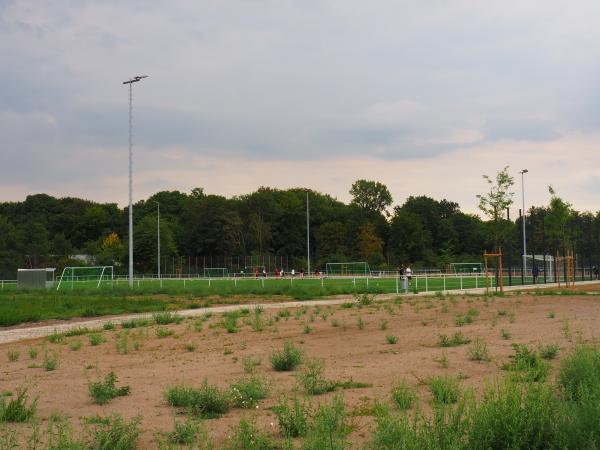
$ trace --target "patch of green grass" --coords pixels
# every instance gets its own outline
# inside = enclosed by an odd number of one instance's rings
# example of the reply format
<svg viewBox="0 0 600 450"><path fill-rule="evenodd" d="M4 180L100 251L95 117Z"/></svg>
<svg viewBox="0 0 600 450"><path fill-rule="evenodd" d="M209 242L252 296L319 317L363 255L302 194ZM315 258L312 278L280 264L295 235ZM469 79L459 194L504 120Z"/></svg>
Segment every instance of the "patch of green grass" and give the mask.
<svg viewBox="0 0 600 450"><path fill-rule="evenodd" d="M197 344L193 342L189 342L185 344L185 347L188 352L194 352L197 348Z"/></svg>
<svg viewBox="0 0 600 450"><path fill-rule="evenodd" d="M16 396L10 395L11 399L7 400L5 395L0 395L0 422L27 422L35 416L37 405L37 398L28 404L29 396L26 388L20 389L16 391Z"/></svg>
<svg viewBox="0 0 600 450"><path fill-rule="evenodd" d="M345 409L343 398L337 395L330 403L324 403L319 406L314 414L312 422L309 426L307 434L302 446L303 450L324 450L322 449L334 450L348 448L347 437L351 429Z"/></svg>
<svg viewBox="0 0 600 450"><path fill-rule="evenodd" d="M259 358L255 357L248 356L248 357L243 358L242 362L244 370L245 373L249 374L254 373L257 367L261 365L261 361Z"/></svg>
<svg viewBox="0 0 600 450"><path fill-rule="evenodd" d="M82 344L81 340L75 340L69 344L69 348L73 351L77 351L81 349L82 345Z"/></svg>
<svg viewBox="0 0 600 450"><path fill-rule="evenodd" d="M190 412L195 415L204 418L213 418L218 417L225 413L230 409L231 399L228 392L222 391L213 385L209 385L207 380L204 381L200 388L195 388L183 386L175 386L168 389L165 395L168 403L172 406L180 408Z"/></svg>
<svg viewBox="0 0 600 450"><path fill-rule="evenodd" d="M112 330L114 330L116 327L115 323L114 323L111 321L110 321L103 324L103 329L107 331Z"/></svg>
<svg viewBox="0 0 600 450"><path fill-rule="evenodd" d="M363 330L365 326L365 323L361 316L357 320L357 325L358 329Z"/></svg>
<svg viewBox="0 0 600 450"><path fill-rule="evenodd" d="M470 324L473 322L473 317L467 314L468 315L459 315L455 317L455 325L461 327L465 325Z"/></svg>
<svg viewBox="0 0 600 450"><path fill-rule="evenodd" d="M173 444L188 445L192 445L196 442L201 430L201 423L195 418L191 416L184 421L179 421L175 420L173 430L168 435L169 442Z"/></svg>
<svg viewBox="0 0 600 450"><path fill-rule="evenodd" d="M513 343L514 354L509 356L510 362L503 366L504 369L510 371L513 379L526 382L542 382L546 380L549 371L549 367L548 363L544 361L538 353L529 349L526 345Z"/></svg>
<svg viewBox="0 0 600 450"><path fill-rule="evenodd" d="M46 340L52 343L61 343L64 341L64 337L65 337L63 333L59 333L57 330L53 330L52 334L46 337Z"/></svg>
<svg viewBox="0 0 600 450"><path fill-rule="evenodd" d="M112 414L111 416L105 417L98 417L88 422L88 442L86 448L90 449L133 450L138 449L138 442L141 431L140 427L141 417L135 417L128 421L124 420L119 414Z"/></svg>
<svg viewBox="0 0 600 450"><path fill-rule="evenodd" d="M137 318L139 319L134 319L126 320L121 323L121 327L125 329L131 329L135 328L146 327L150 325L150 321L147 319L141 318Z"/></svg>
<svg viewBox="0 0 600 450"><path fill-rule="evenodd" d="M309 325L305 325L303 329L303 333L306 334L310 334L311 330L312 331Z"/></svg>
<svg viewBox="0 0 600 450"><path fill-rule="evenodd" d="M125 355L129 353L129 330L120 333L117 340L116 345L117 352L120 354Z"/></svg>
<svg viewBox="0 0 600 450"><path fill-rule="evenodd" d="M448 356L446 352L447 351L443 351L441 356L438 358L434 359L434 361L438 363L440 366L441 367L445 369L449 367L449 363Z"/></svg>
<svg viewBox="0 0 600 450"><path fill-rule="evenodd" d="M540 346L538 350L541 357L544 359L548 360L555 359L558 354L560 347L556 344L547 344L549 345L544 345Z"/></svg>
<svg viewBox="0 0 600 450"><path fill-rule="evenodd" d="M271 365L275 371L289 371L293 370L302 363L303 355L301 350L293 345L290 341L286 341L282 350L280 351L274 351L270 356Z"/></svg>
<svg viewBox="0 0 600 450"><path fill-rule="evenodd" d="M37 349L33 347L29 347L28 349L28 353L31 360L33 360L37 358L38 354L39 353Z"/></svg>
<svg viewBox="0 0 600 450"><path fill-rule="evenodd" d="M502 329L501 330L501 335L502 339L507 340L511 339L511 334L508 330Z"/></svg>
<svg viewBox="0 0 600 450"><path fill-rule="evenodd" d="M9 362L16 362L18 361L20 356L20 352L16 350L9 350L8 352L7 350L7 355Z"/></svg>
<svg viewBox="0 0 600 450"><path fill-rule="evenodd" d="M435 376L431 377L427 380L427 384L432 394L434 400L439 403L446 404L452 404L457 402L460 395L460 390L459 383L457 379L447 375Z"/></svg>
<svg viewBox="0 0 600 450"><path fill-rule="evenodd" d="M58 353L54 352L45 351L44 358L42 365L43 368L47 371L55 371L58 366L59 359L58 358Z"/></svg>
<svg viewBox="0 0 600 450"><path fill-rule="evenodd" d="M400 410L406 410L410 409L417 398L417 395L415 389L411 387L404 381L396 382L392 387L391 392L391 396L394 403Z"/></svg>
<svg viewBox="0 0 600 450"><path fill-rule="evenodd" d="M65 337L81 336L89 333L93 331L87 327L75 327L77 328L70 329L63 333Z"/></svg>
<svg viewBox="0 0 600 450"><path fill-rule="evenodd" d="M267 397L269 390L266 382L263 378L256 376L251 376L253 377L243 378L238 380L230 385L230 394L232 405L241 408L254 408L258 401Z"/></svg>
<svg viewBox="0 0 600 450"><path fill-rule="evenodd" d="M115 385L117 378L114 372L110 372L103 380L88 383L88 390L90 395L95 403L101 405L105 404L109 401L117 397L129 395L130 391L130 386L126 385L118 388Z"/></svg>
<svg viewBox="0 0 600 450"><path fill-rule="evenodd" d="M224 448L226 450L275 450L281 447L272 440L268 433L259 429L256 423L256 419L241 418L237 426L232 427L229 433L230 438L227 444Z"/></svg>

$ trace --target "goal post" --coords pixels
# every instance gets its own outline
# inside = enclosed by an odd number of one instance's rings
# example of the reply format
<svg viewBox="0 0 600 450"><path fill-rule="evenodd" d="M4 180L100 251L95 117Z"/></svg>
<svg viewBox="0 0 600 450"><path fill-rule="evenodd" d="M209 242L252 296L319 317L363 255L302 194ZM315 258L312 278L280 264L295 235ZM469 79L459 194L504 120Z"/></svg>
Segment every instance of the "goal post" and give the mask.
<svg viewBox="0 0 600 450"><path fill-rule="evenodd" d="M484 272L484 268L483 263L479 262L462 262L460 263L450 263L451 269L452 269L452 273L457 274L480 274Z"/></svg>
<svg viewBox="0 0 600 450"><path fill-rule="evenodd" d="M370 275L370 268L368 262L339 262L333 263L326 263L326 276L366 276Z"/></svg>
<svg viewBox="0 0 600 450"><path fill-rule="evenodd" d="M527 267L533 271L533 267L537 267L538 274L537 272L538 277L546 277L546 280L555 280L555 270L556 264L554 256L547 254L546 255L540 254L526 254L525 257L527 263Z"/></svg>
<svg viewBox="0 0 600 450"><path fill-rule="evenodd" d="M114 270L113 266L68 266L64 268L58 282L57 289L58 291L63 283L70 283L72 288L75 282L80 283L84 282L96 287L99 288L102 282L108 280L112 282L114 278Z"/></svg>
<svg viewBox="0 0 600 450"><path fill-rule="evenodd" d="M204 278L226 278L229 276L229 272L228 268L204 268Z"/></svg>

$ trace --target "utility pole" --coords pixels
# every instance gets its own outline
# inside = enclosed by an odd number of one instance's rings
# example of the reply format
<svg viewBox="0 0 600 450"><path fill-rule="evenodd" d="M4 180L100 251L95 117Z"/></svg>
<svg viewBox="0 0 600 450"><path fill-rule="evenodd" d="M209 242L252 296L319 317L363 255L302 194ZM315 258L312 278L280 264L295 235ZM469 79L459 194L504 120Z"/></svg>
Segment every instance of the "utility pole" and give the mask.
<svg viewBox="0 0 600 450"><path fill-rule="evenodd" d="M525 203L524 184L524 173L528 173L528 169L524 169L520 172L522 176L522 205L523 209L522 218L522 222L523 244L523 262L522 260L523 267L523 271L525 278L526 276L526 231L525 223L526 217Z"/></svg>
<svg viewBox="0 0 600 450"><path fill-rule="evenodd" d="M311 275L310 258L310 235L309 214L309 193L307 190L306 195L306 213L307 235L307 275Z"/></svg>

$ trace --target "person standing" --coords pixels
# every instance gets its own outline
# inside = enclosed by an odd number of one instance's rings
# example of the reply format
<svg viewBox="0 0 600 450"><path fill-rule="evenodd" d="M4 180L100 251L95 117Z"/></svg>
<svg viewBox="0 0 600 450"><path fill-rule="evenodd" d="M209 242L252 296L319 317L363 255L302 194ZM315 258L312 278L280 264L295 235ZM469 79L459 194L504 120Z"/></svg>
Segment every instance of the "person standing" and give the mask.
<svg viewBox="0 0 600 450"><path fill-rule="evenodd" d="M408 281L408 285L410 286L412 278L412 268L411 270L410 266L407 266L405 270L405 273Z"/></svg>

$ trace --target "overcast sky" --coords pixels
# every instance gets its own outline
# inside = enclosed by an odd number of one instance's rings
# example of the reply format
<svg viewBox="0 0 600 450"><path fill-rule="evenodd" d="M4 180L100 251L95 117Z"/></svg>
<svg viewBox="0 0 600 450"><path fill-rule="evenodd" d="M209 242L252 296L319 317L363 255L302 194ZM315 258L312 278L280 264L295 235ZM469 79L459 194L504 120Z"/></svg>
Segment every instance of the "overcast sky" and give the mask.
<svg viewBox="0 0 600 450"><path fill-rule="evenodd" d="M525 179L527 204L548 204L548 183L579 210L600 211L600 1L519 1L249 0L155 1L147 0L0 0L0 201L24 199L26 195L40 192L127 204L128 91L121 82L138 73L151 76L134 86L134 199L142 199L160 190L188 191L199 185L207 192L230 196L250 192L262 185L282 188L302 186L328 193L347 202L351 183L360 177L385 182L398 205L410 195L423 194L459 202L464 211L476 212L476 194L487 188L481 177L508 166L515 177L515 208L520 207L520 168L530 169Z"/></svg>

